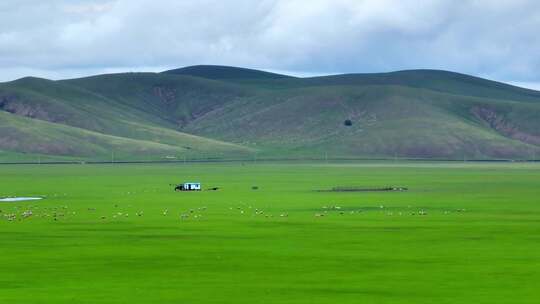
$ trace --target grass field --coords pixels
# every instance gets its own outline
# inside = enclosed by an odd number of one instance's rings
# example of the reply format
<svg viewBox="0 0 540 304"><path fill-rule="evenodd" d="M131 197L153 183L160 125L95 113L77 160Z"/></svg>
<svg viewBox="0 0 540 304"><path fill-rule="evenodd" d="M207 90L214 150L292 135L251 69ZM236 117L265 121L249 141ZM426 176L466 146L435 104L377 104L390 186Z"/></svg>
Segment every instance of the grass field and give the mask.
<svg viewBox="0 0 540 304"><path fill-rule="evenodd" d="M352 303L538 303L540 275L540 164L507 163L299 163L136 165L6 165L0 167L0 196L47 196L40 202L0 203L0 303ZM315 191L336 186L380 187L401 185L410 189L405 192L336 193ZM183 181L201 181L204 187L218 186L221 190L176 194L169 185ZM30 210L34 213L24 219L21 214ZM17 214L14 220L8 221L11 214Z"/></svg>

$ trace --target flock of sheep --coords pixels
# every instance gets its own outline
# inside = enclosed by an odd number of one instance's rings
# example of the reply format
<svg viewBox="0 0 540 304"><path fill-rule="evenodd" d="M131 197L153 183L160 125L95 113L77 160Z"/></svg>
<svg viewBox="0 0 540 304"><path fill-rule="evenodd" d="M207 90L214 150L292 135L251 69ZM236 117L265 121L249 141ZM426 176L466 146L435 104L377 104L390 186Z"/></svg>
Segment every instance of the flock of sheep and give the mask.
<svg viewBox="0 0 540 304"><path fill-rule="evenodd" d="M71 209L66 206L52 207L35 205L20 206L18 205L11 206L10 211L0 209L0 217L11 222L16 221L20 221L31 218L49 218L56 221L73 217L77 215L77 211ZM427 216L428 212L424 209L416 210L409 205L406 210L401 210L389 209L382 205L376 208L357 209L353 210L334 205L330 206L324 206L312 215L317 218L326 217L330 215L337 215L342 216L348 214L357 214L367 212L370 210L376 210L381 214L389 216L416 215L423 216ZM119 220L123 218L129 218L131 213L136 218L142 218L146 213L142 210L134 210L132 206L128 205L126 210L121 210L118 204L114 204L114 213L105 215L99 214L97 208L86 208L86 212L97 215L94 217L101 220ZM270 213L258 208L250 206L243 206L239 207L228 207L229 214L248 215L254 217L275 218L273 217L285 218L289 218L289 213L285 212ZM184 212L176 213L179 220L199 219L203 218L203 214L207 211L207 206L192 208ZM172 216L170 210L166 208L157 213L164 217ZM453 212L465 212L465 209L457 209L452 211L446 210L443 214L449 214ZM151 214L157 215L154 209Z"/></svg>
<svg viewBox="0 0 540 304"><path fill-rule="evenodd" d="M50 218L54 221L76 216L77 210L69 210L67 205L56 207L39 206L39 204L27 205L25 204L20 206L17 204L12 206L9 212L4 211L0 207L0 217L10 222L19 221L30 218ZM316 218L326 217L330 215L341 215L362 213L372 210L376 210L380 213L390 216L416 215L427 216L428 212L424 209L415 210L411 205L396 211L396 208L387 208L382 204L377 207L370 207L358 208L353 210L336 205L324 206L312 215ZM131 213L136 219L145 216L144 210L134 210L131 205L127 205L128 209L120 210L119 205L115 204L112 214L103 214L99 215L96 208L85 208L88 213L96 213L96 218L103 220L119 220L123 218L129 218ZM289 218L289 213L285 212L270 213L258 208L243 205L239 207L229 207L228 210L234 214L245 215L250 215L254 217L275 218L273 217L285 218ZM182 220L197 219L201 219L208 207L204 206L197 208L193 208L186 211L178 213L178 219ZM467 211L464 209L445 210L443 214L449 214L455 212L461 213ZM163 217L168 217L170 213L168 208L164 208L160 213ZM55 193L52 197L63 196L67 196L67 194L60 195ZM136 194L133 192L128 192L124 194L131 195ZM151 212L155 214L155 209Z"/></svg>

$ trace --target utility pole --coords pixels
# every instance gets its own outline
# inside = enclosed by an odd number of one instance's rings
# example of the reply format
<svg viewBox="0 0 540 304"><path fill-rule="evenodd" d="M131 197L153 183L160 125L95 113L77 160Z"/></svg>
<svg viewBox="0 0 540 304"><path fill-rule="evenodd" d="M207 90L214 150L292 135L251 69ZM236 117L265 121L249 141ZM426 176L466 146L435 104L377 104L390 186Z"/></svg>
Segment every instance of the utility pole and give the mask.
<svg viewBox="0 0 540 304"><path fill-rule="evenodd" d="M111 154L111 162L113 165L114 161L114 151L112 151Z"/></svg>

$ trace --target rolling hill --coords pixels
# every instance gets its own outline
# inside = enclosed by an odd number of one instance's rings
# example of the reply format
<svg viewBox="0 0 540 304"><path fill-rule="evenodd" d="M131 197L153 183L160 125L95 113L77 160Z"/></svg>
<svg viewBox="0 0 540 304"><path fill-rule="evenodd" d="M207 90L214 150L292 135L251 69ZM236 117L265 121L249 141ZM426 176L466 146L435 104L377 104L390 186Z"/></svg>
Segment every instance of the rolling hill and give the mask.
<svg viewBox="0 0 540 304"><path fill-rule="evenodd" d="M110 158L112 152L121 160L149 160L185 158L249 159L255 155L271 158L391 158L395 157L461 159L529 159L540 153L540 92L462 74L435 70L416 70L371 74L351 74L306 78L300 78L249 69L220 66L194 66L158 73L127 73L100 75L84 78L56 81L29 77L0 84L0 160L23 154L94 160Z"/></svg>
<svg viewBox="0 0 540 304"><path fill-rule="evenodd" d="M218 80L259 80L282 79L287 79L296 78L291 76L244 68L213 65L198 65L194 66L190 66L182 68L170 70L162 72L163 74L184 75L204 78Z"/></svg>

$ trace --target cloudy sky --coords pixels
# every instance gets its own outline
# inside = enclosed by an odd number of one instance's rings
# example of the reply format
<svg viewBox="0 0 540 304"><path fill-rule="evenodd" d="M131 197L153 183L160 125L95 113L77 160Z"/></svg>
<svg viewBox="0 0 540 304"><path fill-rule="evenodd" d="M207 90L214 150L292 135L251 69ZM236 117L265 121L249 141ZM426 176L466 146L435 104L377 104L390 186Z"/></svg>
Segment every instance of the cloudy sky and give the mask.
<svg viewBox="0 0 540 304"><path fill-rule="evenodd" d="M285 72L297 75L313 75L352 72L380 72L406 69L427 68L451 70L540 89L540 1L514 0L413 0L119 0L1 0L0 5L0 82L30 75L56 79L110 72L133 71L155 71L197 64L224 64Z"/></svg>

